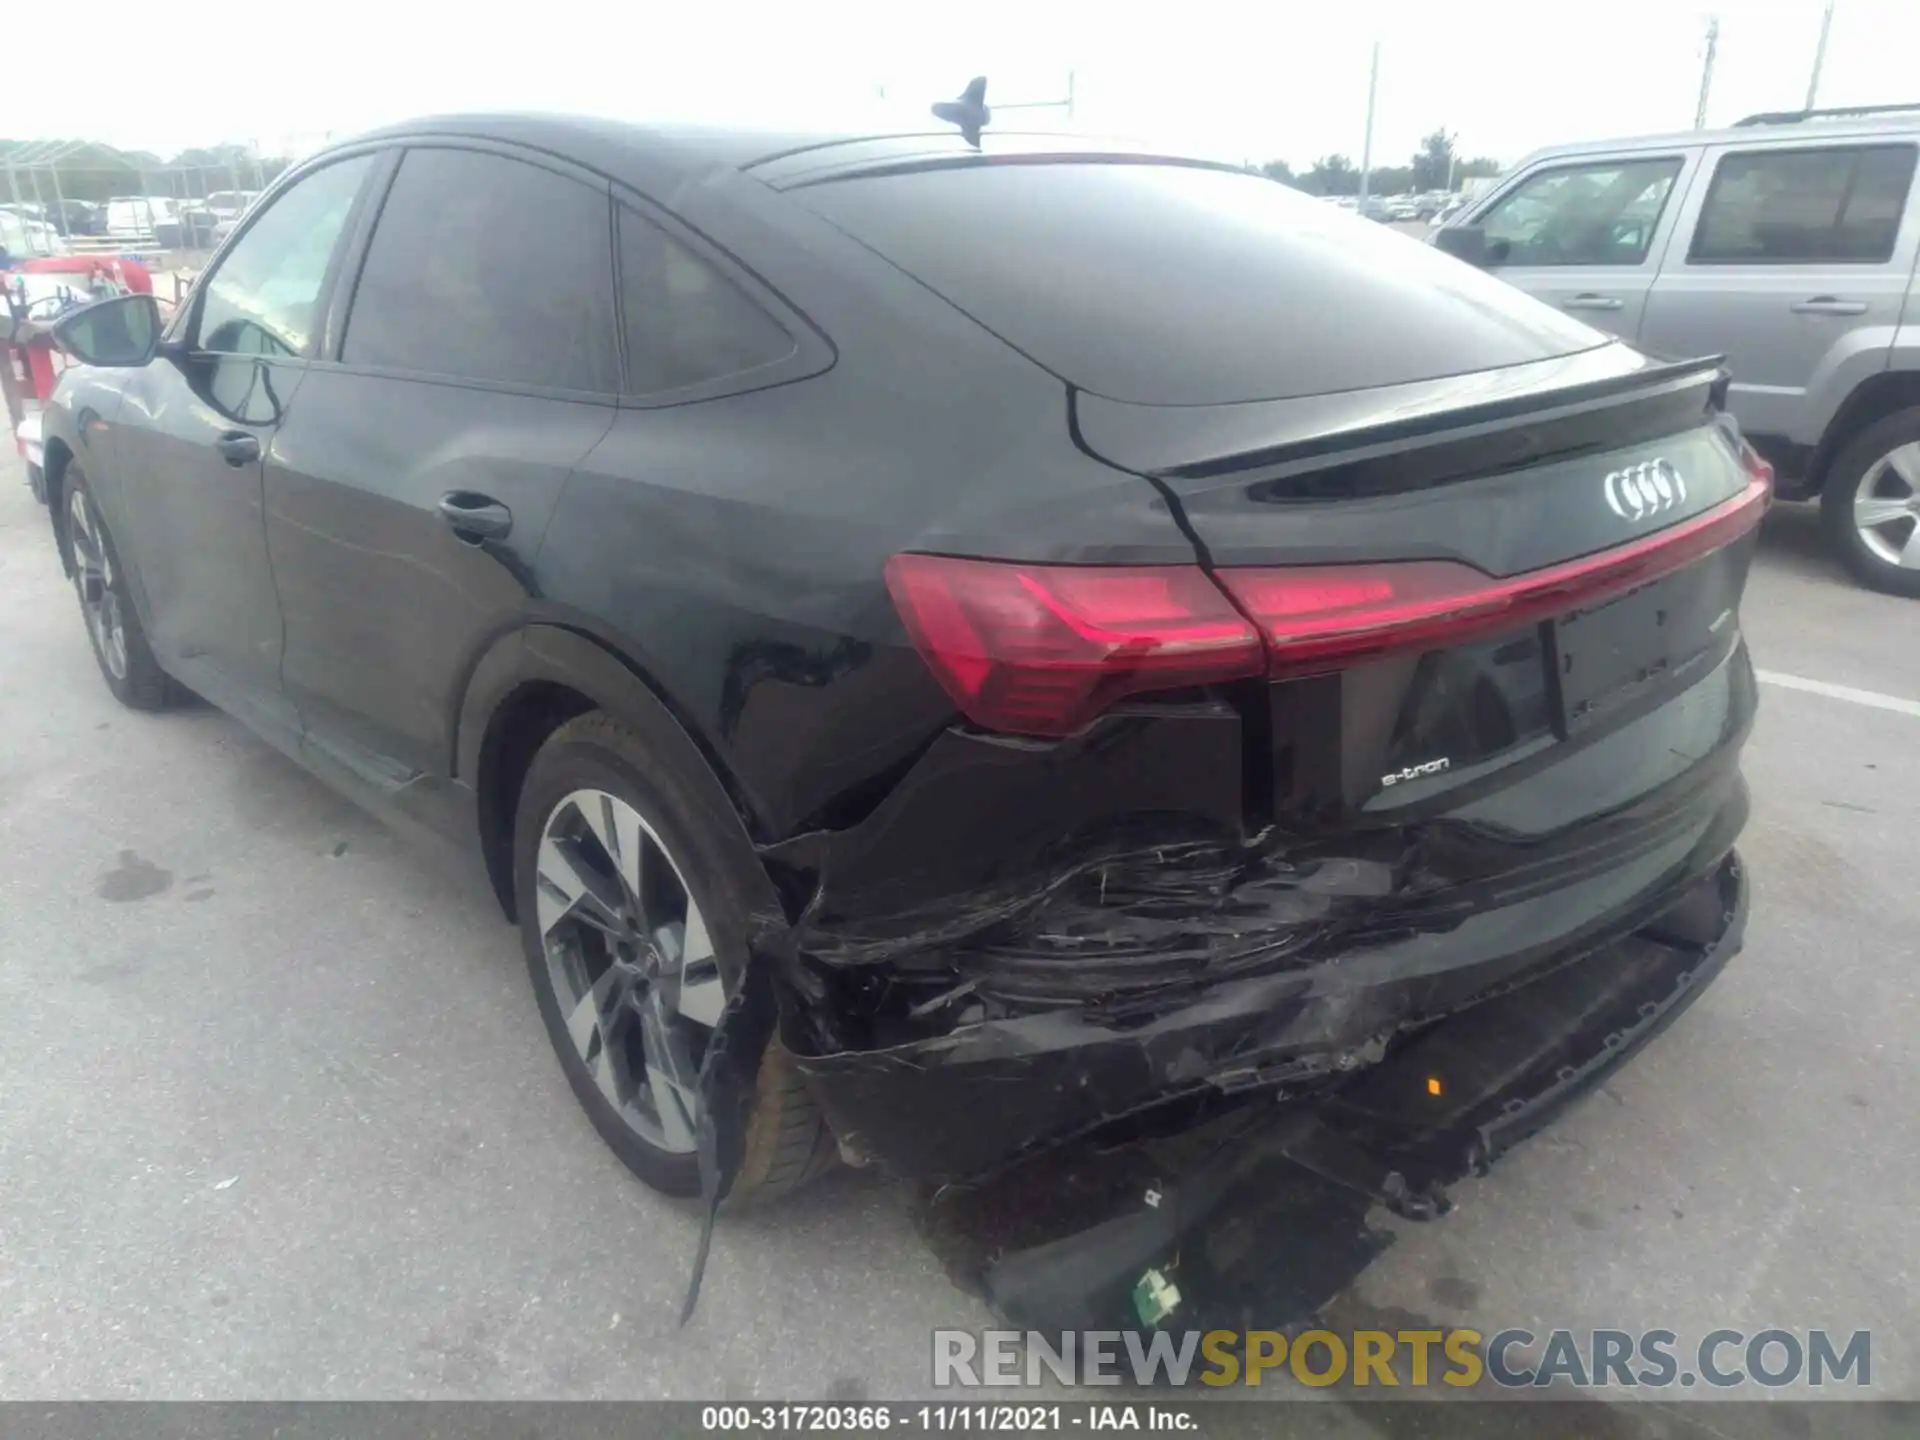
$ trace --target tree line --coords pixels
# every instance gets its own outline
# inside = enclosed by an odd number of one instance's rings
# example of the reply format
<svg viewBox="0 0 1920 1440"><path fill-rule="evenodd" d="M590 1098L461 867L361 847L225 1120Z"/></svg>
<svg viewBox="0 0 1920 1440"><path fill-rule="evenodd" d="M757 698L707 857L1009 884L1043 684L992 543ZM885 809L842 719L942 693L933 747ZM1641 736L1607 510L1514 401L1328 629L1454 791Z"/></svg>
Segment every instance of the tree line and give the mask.
<svg viewBox="0 0 1920 1440"><path fill-rule="evenodd" d="M244 147L232 145L188 150L166 160L152 153L120 151L106 145L90 144L63 154L57 163L61 192L66 198L96 201L124 194L174 194L183 198L202 196L216 189L256 189L291 163L284 157L257 157ZM1369 193L1384 195L1447 189L1470 177L1499 175L1505 167L1490 157L1459 158L1454 136L1442 127L1426 136L1408 164L1373 168ZM1351 158L1341 152L1322 157L1298 173L1284 160L1272 159L1256 167L1261 173L1313 195L1345 196L1358 194L1360 170ZM25 171L15 176L23 199L33 199ZM0 140L0 162L21 143ZM43 200L53 199L45 173L40 176ZM0 202L11 199L0 179Z"/></svg>
<svg viewBox="0 0 1920 1440"><path fill-rule="evenodd" d="M1449 189L1467 178L1498 175L1505 169L1498 161L1485 156L1462 160L1457 151L1455 137L1442 127L1427 135L1407 165L1373 167L1369 181L1369 193L1382 196ZM1358 195L1361 171L1351 158L1341 152L1321 157L1304 171L1296 172L1285 160L1270 160L1256 167L1261 173L1313 195L1342 196Z"/></svg>

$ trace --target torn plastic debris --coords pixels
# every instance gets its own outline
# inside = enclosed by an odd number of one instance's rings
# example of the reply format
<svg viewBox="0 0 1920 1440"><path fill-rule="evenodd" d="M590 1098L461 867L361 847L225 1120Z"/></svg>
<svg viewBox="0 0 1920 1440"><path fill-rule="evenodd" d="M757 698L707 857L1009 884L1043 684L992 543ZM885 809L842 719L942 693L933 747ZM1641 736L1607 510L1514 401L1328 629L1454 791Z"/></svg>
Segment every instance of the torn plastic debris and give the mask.
<svg viewBox="0 0 1920 1440"><path fill-rule="evenodd" d="M741 984L726 1005L704 1052L698 1080L699 1110L695 1135L703 1212L697 1250L677 1323L684 1327L695 1310L707 1263L717 1212L741 1167L761 1056L775 1029L776 1008L773 989L766 984Z"/></svg>
<svg viewBox="0 0 1920 1440"><path fill-rule="evenodd" d="M918 1181L971 1181L1043 1148L1156 1107L1268 1088L1297 1096L1379 1059L1393 1038L1620 937L1728 853L1747 811L1736 762L1747 715L1726 675L1715 741L1655 787L1614 749L1638 738L1623 731L1555 762L1597 817L1568 827L1504 793L1426 820L1418 810L1315 828L1312 815L1278 815L1248 834L1248 754L1237 718L1200 705L1165 715L1110 717L1074 740L1042 747L948 730L935 739L865 812L760 849L784 912L754 943L760 969L782 981L781 1035L846 1152Z"/></svg>
<svg viewBox="0 0 1920 1440"><path fill-rule="evenodd" d="M1593 1088L1682 1012L1742 944L1747 893L1737 860L1731 857L1713 874L1635 934L1419 1034L1352 1082L1309 1104L1250 1106L1168 1141L1054 1152L976 1187L946 1187L922 1207L922 1228L957 1280L981 1294L1008 1324L1038 1329L1148 1328L1175 1312L1185 1328L1277 1326L1309 1315L1340 1292L1391 1240L1366 1222L1373 1205L1421 1221L1446 1212L1445 1187L1489 1164ZM1444 1077L1439 1095L1425 1082Z"/></svg>
<svg viewBox="0 0 1920 1440"><path fill-rule="evenodd" d="M748 991L777 992L781 1035L845 1152L922 1181L971 1183L1084 1135L1112 1144L1115 1127L1191 1128L1255 1096L1295 1103L1316 1098L1380 1062L1409 1035L1624 937L1725 857L1747 813L1736 757L1745 722L1731 709L1718 746L1667 788L1621 801L1599 825L1532 835L1477 821L1390 824L1318 838L1275 827L1245 837L1237 736L1207 713L1096 728L1064 757L947 732L862 820L761 848L773 888L748 940ZM707 1107L714 1130L703 1186L710 1212L727 1193L743 1152L745 1115L739 1095ZM1604 743L1563 764L1610 771ZM745 1085L716 1063L702 1086Z"/></svg>
<svg viewBox="0 0 1920 1440"><path fill-rule="evenodd" d="M1057 1147L973 1185L940 1187L919 1208L922 1232L958 1284L983 1296L1010 1324L1039 1329L1136 1328L1177 1313L1189 1328L1271 1326L1309 1315L1346 1287L1392 1239L1366 1221L1375 1205L1415 1221L1436 1218L1449 1208L1446 1186L1487 1166L1598 1084L1683 1011L1742 945L1748 892L1738 858L1731 855L1634 932L1405 1039L1390 1055L1310 1097L1282 1104L1262 1095L1171 1135L1106 1149L1087 1143ZM701 1080L716 1122L702 1139L708 1226L741 1157L750 1077L731 1056L752 1055L771 1018L766 1002L730 1004ZM697 1296L709 1232L705 1231L682 1322Z"/></svg>

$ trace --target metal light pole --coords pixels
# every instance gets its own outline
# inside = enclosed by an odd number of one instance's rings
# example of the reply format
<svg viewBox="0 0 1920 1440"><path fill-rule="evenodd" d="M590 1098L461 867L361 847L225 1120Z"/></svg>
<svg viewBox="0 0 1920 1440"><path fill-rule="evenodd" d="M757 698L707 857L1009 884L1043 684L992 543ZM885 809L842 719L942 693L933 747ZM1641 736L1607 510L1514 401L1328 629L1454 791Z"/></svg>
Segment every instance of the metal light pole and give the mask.
<svg viewBox="0 0 1920 1440"><path fill-rule="evenodd" d="M1376 106L1380 51L1380 43L1376 40L1372 45L1367 108L1358 194L1358 213L1365 214L1365 204L1369 194L1371 150Z"/></svg>
<svg viewBox="0 0 1920 1440"><path fill-rule="evenodd" d="M1827 0L1824 11L1804 108L1810 111L1815 107L1835 6L1835 0Z"/></svg>
<svg viewBox="0 0 1920 1440"><path fill-rule="evenodd" d="M1695 129L1705 128L1707 107L1716 54L1719 31L1719 19L1716 15L1709 18L1707 28L1704 61L1694 124Z"/></svg>
<svg viewBox="0 0 1920 1440"><path fill-rule="evenodd" d="M1066 95L1064 99L1056 100L997 103L988 102L995 112L1004 111L1051 108L1064 110L1069 122L1074 118L1075 100L1075 72L1070 70L1067 75Z"/></svg>

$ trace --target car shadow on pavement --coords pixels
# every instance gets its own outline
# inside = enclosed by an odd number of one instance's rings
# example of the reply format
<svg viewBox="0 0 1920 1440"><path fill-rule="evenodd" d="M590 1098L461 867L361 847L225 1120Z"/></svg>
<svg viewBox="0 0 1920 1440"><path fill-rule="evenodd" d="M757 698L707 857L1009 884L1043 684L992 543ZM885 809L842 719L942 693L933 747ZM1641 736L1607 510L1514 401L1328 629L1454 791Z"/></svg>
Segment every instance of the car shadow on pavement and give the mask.
<svg viewBox="0 0 1920 1440"><path fill-rule="evenodd" d="M1775 502L1762 524L1760 545L1771 558L1796 575L1851 585L1852 579L1832 552L1821 527L1818 503L1813 501L1793 502Z"/></svg>

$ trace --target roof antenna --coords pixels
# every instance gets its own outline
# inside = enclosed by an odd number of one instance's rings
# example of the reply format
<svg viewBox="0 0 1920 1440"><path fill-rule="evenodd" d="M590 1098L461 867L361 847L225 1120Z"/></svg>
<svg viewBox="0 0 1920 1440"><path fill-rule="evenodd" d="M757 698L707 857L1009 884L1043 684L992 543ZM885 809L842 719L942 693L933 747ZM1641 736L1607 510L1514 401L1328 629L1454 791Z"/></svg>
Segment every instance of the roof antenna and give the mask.
<svg viewBox="0 0 1920 1440"><path fill-rule="evenodd" d="M956 125L969 145L979 150L981 132L990 121L992 112L985 103L986 76L975 76L956 100L936 103L932 106L932 113L937 119Z"/></svg>

